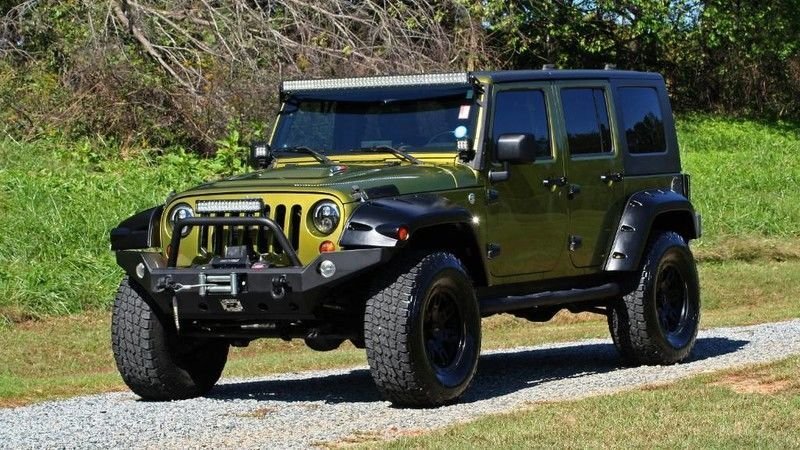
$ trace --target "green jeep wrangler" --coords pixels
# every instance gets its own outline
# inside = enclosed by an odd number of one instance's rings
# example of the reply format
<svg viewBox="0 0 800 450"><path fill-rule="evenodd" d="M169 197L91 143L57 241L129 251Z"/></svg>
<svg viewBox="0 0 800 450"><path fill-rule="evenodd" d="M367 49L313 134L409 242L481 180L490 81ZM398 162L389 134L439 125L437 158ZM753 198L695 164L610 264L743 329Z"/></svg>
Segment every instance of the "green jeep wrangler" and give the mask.
<svg viewBox="0 0 800 450"><path fill-rule="evenodd" d="M220 378L230 346L245 346L257 337L302 338L312 350L333 350L346 340L365 350L374 381L385 398L398 405L435 406L454 401L465 391L475 374L481 344L481 317L507 312L532 321L548 321L560 310L606 314L613 341L626 363L671 364L687 359L695 343L700 313L698 277L688 242L700 236L700 221L690 202L690 177L682 173L671 108L663 79L659 74L612 70L544 70L455 73L286 81L280 88L281 107L269 142L253 143L250 159L254 171L170 195L163 204L128 218L111 232L111 246L125 274L113 307L112 344L117 365L126 384L140 397L159 401L205 395Z"/></svg>

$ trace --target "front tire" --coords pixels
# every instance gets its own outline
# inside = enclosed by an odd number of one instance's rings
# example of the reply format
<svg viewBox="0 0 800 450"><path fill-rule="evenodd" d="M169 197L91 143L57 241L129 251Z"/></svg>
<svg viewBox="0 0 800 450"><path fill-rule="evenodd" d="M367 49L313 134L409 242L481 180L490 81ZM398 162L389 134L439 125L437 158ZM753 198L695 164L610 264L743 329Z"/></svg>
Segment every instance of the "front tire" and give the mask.
<svg viewBox="0 0 800 450"><path fill-rule="evenodd" d="M437 252L432 254L406 257L391 265L378 282L375 294L367 301L364 328L368 362L376 385L386 399L399 406L431 407L451 403L462 395L471 382L477 367L481 341L479 308L473 287L461 262L451 253Z"/></svg>
<svg viewBox="0 0 800 450"><path fill-rule="evenodd" d="M171 322L153 307L147 293L136 283L125 277L119 286L112 312L112 347L117 367L124 381L134 393L147 400L174 400L192 398L206 394L219 379L227 359L229 344L223 340L179 337Z"/></svg>
<svg viewBox="0 0 800 450"><path fill-rule="evenodd" d="M667 365L681 362L689 356L695 344L700 318L700 303L699 284L695 261L684 238L675 232L660 232L651 239L642 263L635 289L611 306L608 320L613 342L627 364Z"/></svg>

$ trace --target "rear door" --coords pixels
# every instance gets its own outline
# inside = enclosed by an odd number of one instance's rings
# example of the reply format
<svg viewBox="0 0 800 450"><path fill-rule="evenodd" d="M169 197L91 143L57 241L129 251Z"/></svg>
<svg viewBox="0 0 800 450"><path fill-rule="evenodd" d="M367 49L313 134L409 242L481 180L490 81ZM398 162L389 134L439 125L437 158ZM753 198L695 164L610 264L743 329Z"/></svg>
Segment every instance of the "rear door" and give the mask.
<svg viewBox="0 0 800 450"><path fill-rule="evenodd" d="M509 276L548 272L555 267L564 251L567 220L565 198L559 188L551 187L543 181L561 179L564 175L563 160L556 152L554 133L555 112L552 83L517 83L506 85L496 85L492 99L491 150L492 157L498 139L502 134L521 133L533 135L537 144L536 161L532 163L511 164L510 177L507 181L495 183L489 188L488 221L490 253L494 253L488 263L493 276Z"/></svg>
<svg viewBox="0 0 800 450"><path fill-rule="evenodd" d="M569 217L567 244L573 266L583 268L599 266L604 260L608 242L614 228L616 216L613 206L618 196L622 195L622 166L616 130L610 84L604 81L588 82L557 82L557 88L563 126L561 130L566 149L566 176L568 181L566 192Z"/></svg>

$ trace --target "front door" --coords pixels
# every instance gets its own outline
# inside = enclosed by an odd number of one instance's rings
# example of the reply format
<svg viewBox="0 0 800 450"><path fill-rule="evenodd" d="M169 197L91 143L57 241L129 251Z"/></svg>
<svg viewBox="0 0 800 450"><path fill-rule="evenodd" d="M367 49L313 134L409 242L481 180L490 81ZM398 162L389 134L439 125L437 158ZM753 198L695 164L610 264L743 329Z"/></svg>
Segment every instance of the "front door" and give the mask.
<svg viewBox="0 0 800 450"><path fill-rule="evenodd" d="M610 96L610 86L604 82L565 83L556 84L563 118L562 141L566 143L566 167L569 226L568 247L572 264L579 268L600 266L604 260L609 238L613 230L615 217L612 206L616 197L621 194L621 179L622 167L617 143L618 139L614 134L612 105L608 100Z"/></svg>
<svg viewBox="0 0 800 450"><path fill-rule="evenodd" d="M488 214L490 269L493 276L508 276L547 272L554 268L566 247L565 242L567 219L565 195L556 185L564 175L563 161L555 151L554 136L554 92L551 83L497 86L493 98L490 156L492 155L498 139L502 134L517 133L533 134L537 145L535 163L511 164L510 169L510 178L506 181L494 183L487 193L488 203Z"/></svg>

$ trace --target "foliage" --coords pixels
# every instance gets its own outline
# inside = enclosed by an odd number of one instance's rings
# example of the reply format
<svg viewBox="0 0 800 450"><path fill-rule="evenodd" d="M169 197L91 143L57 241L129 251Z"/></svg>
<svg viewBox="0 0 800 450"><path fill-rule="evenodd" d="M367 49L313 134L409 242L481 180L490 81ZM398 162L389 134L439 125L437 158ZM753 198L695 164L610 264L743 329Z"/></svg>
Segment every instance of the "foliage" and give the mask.
<svg viewBox="0 0 800 450"><path fill-rule="evenodd" d="M800 16L796 15L797 0L775 0L764 2L732 2L716 0L609 0L589 1L577 0L553 2L542 0L512 2L498 1L474 2L475 14L481 16L492 36L488 43L502 51L510 68L539 67L546 62L569 68L601 68L607 62L620 68L655 71L663 74L670 86L674 101L680 109L714 111L766 117L800 118Z"/></svg>
<svg viewBox="0 0 800 450"><path fill-rule="evenodd" d="M656 71L665 75L678 110L721 112L767 118L800 119L800 15L796 14L797 0L772 0L764 2L729 2L718 0L569 0L565 1L437 0L391 2L327 0L251 1L209 2L193 0L101 0L12 0L0 2L0 124L15 136L30 138L65 132L73 136L109 136L129 147L168 147L176 144L204 153L213 152L231 123L239 123L243 139L252 136L276 111L278 81L286 78L361 75L383 73L503 68L508 69L537 68L548 62L564 68L599 68L610 62L621 68Z"/></svg>
<svg viewBox="0 0 800 450"><path fill-rule="evenodd" d="M7 15L0 22L0 50L6 57L0 68L0 78L11 82L0 87L0 116L16 136L40 136L55 128L79 136L109 135L133 147L182 145L204 153L213 152L231 122L243 124L242 137L247 137L276 112L278 83L282 78L362 75L386 72L438 71L475 63L473 55L481 53L482 33L465 8L454 1L402 2L324 0L312 2L293 0L279 2L240 0L225 2L144 0L138 2L119 0L87 1L26 0L13 7L0 5ZM46 89L38 87L29 92L40 78L46 81Z"/></svg>

